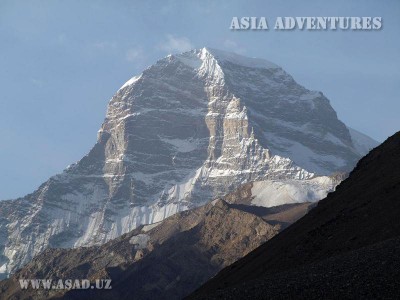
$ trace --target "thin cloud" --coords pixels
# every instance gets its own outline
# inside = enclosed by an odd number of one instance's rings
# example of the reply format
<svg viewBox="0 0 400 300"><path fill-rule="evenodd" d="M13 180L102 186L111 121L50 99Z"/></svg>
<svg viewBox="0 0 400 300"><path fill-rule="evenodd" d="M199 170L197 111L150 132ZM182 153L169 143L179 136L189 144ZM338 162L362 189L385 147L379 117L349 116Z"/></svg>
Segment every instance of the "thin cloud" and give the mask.
<svg viewBox="0 0 400 300"><path fill-rule="evenodd" d="M36 78L30 78L30 82L34 85L40 88L42 88L44 85L44 81L40 79Z"/></svg>
<svg viewBox="0 0 400 300"><path fill-rule="evenodd" d="M141 49L133 48L132 48L127 50L126 55L125 57L128 62L136 62L143 59L143 52Z"/></svg>
<svg viewBox="0 0 400 300"><path fill-rule="evenodd" d="M188 38L184 37L178 37L171 35L166 35L166 41L159 47L163 50L170 53L173 52L183 52L188 51L194 48L193 44L191 42Z"/></svg>
<svg viewBox="0 0 400 300"><path fill-rule="evenodd" d="M223 44L224 48L232 52L234 52L238 54L244 54L246 51L246 49L242 47L234 41L229 39L226 39Z"/></svg>
<svg viewBox="0 0 400 300"><path fill-rule="evenodd" d="M92 46L97 49L102 50L106 50L111 49L113 50L117 48L117 44L116 42L102 41L99 41L92 43Z"/></svg>
<svg viewBox="0 0 400 300"><path fill-rule="evenodd" d="M57 36L57 40L58 44L62 45L68 42L68 38L67 38L66 34L62 33Z"/></svg>

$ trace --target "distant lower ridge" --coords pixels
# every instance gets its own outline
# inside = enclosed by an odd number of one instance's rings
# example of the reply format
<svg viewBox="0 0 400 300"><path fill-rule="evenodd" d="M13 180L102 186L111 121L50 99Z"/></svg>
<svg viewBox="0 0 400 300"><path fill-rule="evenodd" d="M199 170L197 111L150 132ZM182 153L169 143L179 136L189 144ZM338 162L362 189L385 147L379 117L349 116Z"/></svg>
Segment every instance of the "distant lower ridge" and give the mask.
<svg viewBox="0 0 400 300"><path fill-rule="evenodd" d="M240 204L237 195L249 189L250 185L245 185L243 190L228 195L225 200L217 199L201 207L176 214L158 223L142 226L101 246L85 247L74 249L47 249L14 274L8 280L0 281L0 299L38 300L49 299L124 299L179 300L193 291L223 268L231 264L279 233L282 229L304 215L315 203L294 203L270 208ZM21 290L19 279L50 279L56 282L60 279L88 279L93 283L97 279L112 279L112 290L94 289L83 290L31 289Z"/></svg>

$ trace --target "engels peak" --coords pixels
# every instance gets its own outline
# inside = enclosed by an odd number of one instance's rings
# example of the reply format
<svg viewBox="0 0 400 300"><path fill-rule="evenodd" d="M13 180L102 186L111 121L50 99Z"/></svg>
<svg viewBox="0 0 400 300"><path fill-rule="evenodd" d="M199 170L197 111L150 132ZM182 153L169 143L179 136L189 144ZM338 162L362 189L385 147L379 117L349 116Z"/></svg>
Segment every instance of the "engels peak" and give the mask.
<svg viewBox="0 0 400 300"><path fill-rule="evenodd" d="M295 82L293 78L280 67L270 62L209 48L203 48L176 55L168 55L125 83L110 100L105 121L98 133L98 140L88 154L59 174L52 177L31 194L19 199L0 202L0 272L6 274L14 271L48 247L69 248L101 244L141 225L158 222L177 212L195 207L222 196L248 182L257 182L253 194L274 195L273 201L264 202L260 197L256 205L272 206L289 202L315 201L324 197L337 183L329 175L335 172L349 172L358 160L378 143L348 127L338 119L327 98L320 92L310 91Z"/></svg>

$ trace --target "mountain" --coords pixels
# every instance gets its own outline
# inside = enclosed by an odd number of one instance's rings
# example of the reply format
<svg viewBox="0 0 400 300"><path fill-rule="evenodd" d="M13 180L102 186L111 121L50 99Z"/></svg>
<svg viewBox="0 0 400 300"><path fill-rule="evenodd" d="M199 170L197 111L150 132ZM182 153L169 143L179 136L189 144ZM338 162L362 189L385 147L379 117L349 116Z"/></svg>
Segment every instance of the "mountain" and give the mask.
<svg viewBox="0 0 400 300"><path fill-rule="evenodd" d="M142 225L158 222L180 211L199 206L212 199L220 197L250 181L313 180L319 175L349 171L372 144L370 140L356 139L338 117L323 93L310 91L296 83L290 75L273 63L207 48L176 55L169 55L126 82L110 100L105 120L98 134L97 142L87 155L61 173L52 177L31 194L19 199L0 202L0 272L7 274L16 270L48 247L69 248L102 244Z"/></svg>
<svg viewBox="0 0 400 300"><path fill-rule="evenodd" d="M23 268L15 273L12 278L0 282L1 296L10 299L47 299L52 297L70 299L181 299L197 288L224 267L229 265L277 234L282 228L305 214L312 203L291 204L270 208L231 204L224 200L233 201L240 190L224 199L217 199L201 207L178 213L158 223L142 226L101 246L85 247L74 249L48 249L37 256ZM21 290L18 279L43 278L51 279L55 282L59 279L77 278L104 279L109 277L112 281L112 290L87 291L49 290Z"/></svg>
<svg viewBox="0 0 400 300"><path fill-rule="evenodd" d="M281 233L240 260L223 270L189 298L196 299L241 299L245 297L252 299L344 299L364 298L369 299L398 299L400 295L399 289L400 267L400 225L398 218L400 211L400 131L372 151L359 162L348 178L306 215Z"/></svg>

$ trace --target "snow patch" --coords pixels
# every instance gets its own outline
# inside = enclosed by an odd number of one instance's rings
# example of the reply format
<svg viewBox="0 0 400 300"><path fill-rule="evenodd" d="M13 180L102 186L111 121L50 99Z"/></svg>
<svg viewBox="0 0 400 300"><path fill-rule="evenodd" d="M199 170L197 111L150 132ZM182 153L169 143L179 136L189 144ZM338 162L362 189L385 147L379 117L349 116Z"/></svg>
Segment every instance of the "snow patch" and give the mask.
<svg viewBox="0 0 400 300"><path fill-rule="evenodd" d="M214 206L215 206L220 199L216 198L218 199L216 199L212 201L211 200L211 205Z"/></svg>
<svg viewBox="0 0 400 300"><path fill-rule="evenodd" d="M135 83L136 82L140 79L142 75L137 75L139 76L135 76L128 80L119 90L120 90Z"/></svg>
<svg viewBox="0 0 400 300"><path fill-rule="evenodd" d="M140 235L133 236L129 241L130 244L134 245L135 250L139 250L144 249L147 247L148 243L150 240L150 236L146 234L138 234Z"/></svg>
<svg viewBox="0 0 400 300"><path fill-rule="evenodd" d="M198 141L195 139L176 139L160 138L161 142L162 140L163 142L173 146L177 151L182 152L184 153L193 151L193 150L197 149L198 145Z"/></svg>
<svg viewBox="0 0 400 300"><path fill-rule="evenodd" d="M3 264L0 268L0 273L7 273L7 263Z"/></svg>
<svg viewBox="0 0 400 300"><path fill-rule="evenodd" d="M309 180L290 180L280 181L270 180L254 182L251 191L255 197L251 203L252 205L270 207L291 203L315 202L325 198L329 191L333 191L335 186L333 182L329 177L325 176Z"/></svg>

